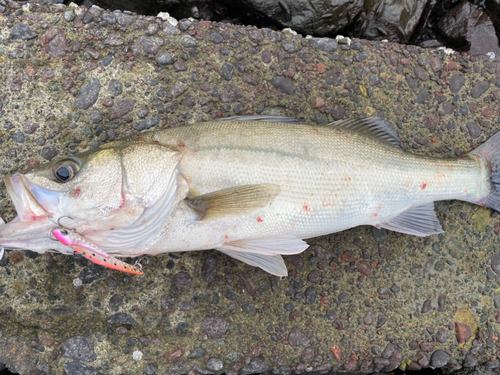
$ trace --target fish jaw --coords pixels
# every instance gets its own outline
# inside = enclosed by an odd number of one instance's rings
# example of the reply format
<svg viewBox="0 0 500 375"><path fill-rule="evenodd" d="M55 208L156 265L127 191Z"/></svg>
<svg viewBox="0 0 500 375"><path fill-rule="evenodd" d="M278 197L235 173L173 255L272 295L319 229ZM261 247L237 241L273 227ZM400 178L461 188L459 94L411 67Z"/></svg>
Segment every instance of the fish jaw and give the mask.
<svg viewBox="0 0 500 375"><path fill-rule="evenodd" d="M31 222L48 216L47 212L38 202L32 193L27 187L28 183L23 175L19 173L14 173L16 174L6 176L3 178L8 193L13 203L18 215L16 220L23 222Z"/></svg>
<svg viewBox="0 0 500 375"><path fill-rule="evenodd" d="M29 221L21 221L17 218L6 224L0 224L0 247L10 249L31 250L39 253L43 253L50 249L58 251L62 253L72 254L72 250L58 241L54 241L50 236L50 232L54 228L54 224L46 217L37 220Z"/></svg>

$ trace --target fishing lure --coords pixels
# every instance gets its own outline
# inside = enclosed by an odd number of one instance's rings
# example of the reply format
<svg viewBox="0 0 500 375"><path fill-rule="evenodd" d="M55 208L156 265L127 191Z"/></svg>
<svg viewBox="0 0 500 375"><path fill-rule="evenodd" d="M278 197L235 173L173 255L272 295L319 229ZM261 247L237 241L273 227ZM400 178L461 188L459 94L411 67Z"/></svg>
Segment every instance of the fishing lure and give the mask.
<svg viewBox="0 0 500 375"><path fill-rule="evenodd" d="M64 245L69 246L77 252L83 254L88 259L94 263L109 268L137 275L143 275L141 264L133 265L124 262L108 254L87 240L80 234L68 228L58 227L51 231L52 235Z"/></svg>

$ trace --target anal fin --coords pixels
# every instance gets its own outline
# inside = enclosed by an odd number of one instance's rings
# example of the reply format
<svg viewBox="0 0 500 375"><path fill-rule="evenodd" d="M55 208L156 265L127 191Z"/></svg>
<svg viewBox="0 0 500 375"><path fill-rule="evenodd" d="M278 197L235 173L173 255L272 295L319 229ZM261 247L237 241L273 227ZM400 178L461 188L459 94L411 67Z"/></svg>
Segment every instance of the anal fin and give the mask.
<svg viewBox="0 0 500 375"><path fill-rule="evenodd" d="M267 272L277 276L287 276L288 274L285 264L280 254L290 255L299 253L307 249L309 245L304 241L293 236L277 235L258 238L253 238L240 240L226 243L216 249L225 254L250 265L261 268Z"/></svg>
<svg viewBox="0 0 500 375"><path fill-rule="evenodd" d="M381 228L412 235L420 236L424 237L429 235L443 233L443 231L434 211L434 202L430 203L408 209L387 222L379 225Z"/></svg>
<svg viewBox="0 0 500 375"><path fill-rule="evenodd" d="M216 249L227 255L240 261L255 267L258 267L271 274L277 276L288 276L288 272L285 264L283 258L279 255L268 255L253 253L246 253L238 251L230 250L222 248Z"/></svg>

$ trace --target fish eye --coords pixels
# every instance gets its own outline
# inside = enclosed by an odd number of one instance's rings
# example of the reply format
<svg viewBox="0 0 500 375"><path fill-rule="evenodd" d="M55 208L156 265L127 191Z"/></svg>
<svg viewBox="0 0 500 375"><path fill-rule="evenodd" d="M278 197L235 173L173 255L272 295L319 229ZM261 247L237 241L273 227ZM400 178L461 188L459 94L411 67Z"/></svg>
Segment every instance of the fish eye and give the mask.
<svg viewBox="0 0 500 375"><path fill-rule="evenodd" d="M78 173L80 166L79 164L72 160L63 160L54 166L53 169L54 176L56 177L59 182L66 182L70 180Z"/></svg>

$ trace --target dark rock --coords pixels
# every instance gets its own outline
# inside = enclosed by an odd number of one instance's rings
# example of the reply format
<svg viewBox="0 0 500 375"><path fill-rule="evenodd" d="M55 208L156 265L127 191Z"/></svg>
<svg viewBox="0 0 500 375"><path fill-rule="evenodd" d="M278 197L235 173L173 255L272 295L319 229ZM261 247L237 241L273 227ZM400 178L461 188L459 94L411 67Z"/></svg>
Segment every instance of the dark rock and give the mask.
<svg viewBox="0 0 500 375"><path fill-rule="evenodd" d="M482 94L488 90L489 86L489 82L487 81L482 81L484 82L480 82L473 86L471 90L471 95L473 98L477 98L481 96Z"/></svg>
<svg viewBox="0 0 500 375"><path fill-rule="evenodd" d="M209 32L209 36L212 40L215 43L213 44L218 44L222 43L224 39L223 39L222 35L215 31L216 30L211 29Z"/></svg>
<svg viewBox="0 0 500 375"><path fill-rule="evenodd" d="M430 362L431 367L438 368L444 367L449 361L450 359L450 355L444 351L440 349L438 349L432 354Z"/></svg>
<svg viewBox="0 0 500 375"><path fill-rule="evenodd" d="M223 64L219 71L219 73L221 76L223 78L228 81L230 81L232 78L234 71L234 66L231 64L226 62L226 63Z"/></svg>
<svg viewBox="0 0 500 375"><path fill-rule="evenodd" d="M343 71L339 68L334 68L326 72L326 77L325 79L326 83L334 86L338 86L342 84L344 80L342 72Z"/></svg>
<svg viewBox="0 0 500 375"><path fill-rule="evenodd" d="M448 335L445 331L441 330L436 333L436 341L437 341L441 343L445 343L448 337Z"/></svg>
<svg viewBox="0 0 500 375"><path fill-rule="evenodd" d="M53 159L58 153L57 149L55 147L51 146L44 146L41 152L41 156L46 159L49 160Z"/></svg>
<svg viewBox="0 0 500 375"><path fill-rule="evenodd" d="M40 44L43 48L45 52L56 58L60 58L65 56L66 52L66 36L64 32L60 27L54 26L47 30L41 37Z"/></svg>
<svg viewBox="0 0 500 375"><path fill-rule="evenodd" d="M455 322L455 333L457 340L459 344L463 344L467 342L471 339L472 335L472 331L470 326L466 324L458 322Z"/></svg>
<svg viewBox="0 0 500 375"><path fill-rule="evenodd" d="M293 327L290 332L288 336L288 341L291 346L307 346L310 342L310 341L306 334L298 327Z"/></svg>
<svg viewBox="0 0 500 375"><path fill-rule="evenodd" d="M313 359L314 355L314 348L310 347L306 347L302 352L300 356L300 362L306 363L312 359Z"/></svg>
<svg viewBox="0 0 500 375"><path fill-rule="evenodd" d="M25 138L24 134L20 132L17 132L12 135L12 139L15 143L20 144L24 143L25 142Z"/></svg>
<svg viewBox="0 0 500 375"><path fill-rule="evenodd" d="M446 296L442 294L441 293L438 297L438 311L440 312L444 311L444 307L446 302Z"/></svg>
<svg viewBox="0 0 500 375"><path fill-rule="evenodd" d="M181 291L188 291L191 286L193 280L190 274L186 272L178 272L174 277L174 283L177 288Z"/></svg>
<svg viewBox="0 0 500 375"><path fill-rule="evenodd" d="M428 367L429 363L429 360L427 354L421 351L419 351L418 354L418 363L424 368Z"/></svg>
<svg viewBox="0 0 500 375"><path fill-rule="evenodd" d="M446 44L452 47L459 48L470 47L470 52L472 55L485 54L488 52L493 52L498 56L500 52L498 45L498 41L493 24L491 20L481 7L472 4L464 1L446 13L437 23L437 29L441 37L445 40Z"/></svg>
<svg viewBox="0 0 500 375"><path fill-rule="evenodd" d="M203 263L202 270L202 278L204 282L208 283L212 282L217 274L217 272L219 265L219 261L217 257L215 256L210 256L206 257Z"/></svg>
<svg viewBox="0 0 500 375"><path fill-rule="evenodd" d="M173 64L174 61L173 56L172 54L168 52L165 52L158 55L157 55L155 59L158 64L163 65L168 65Z"/></svg>
<svg viewBox="0 0 500 375"><path fill-rule="evenodd" d="M119 25L126 27L130 26L131 24L135 22L135 19L132 15L126 14L120 12L118 13L119 12L115 13L116 21Z"/></svg>
<svg viewBox="0 0 500 375"><path fill-rule="evenodd" d="M67 340L61 344L60 349L60 353L62 357L67 357L75 360L87 362L92 362L96 360L97 356L94 350L94 345L93 341L89 338L81 336L76 336Z"/></svg>
<svg viewBox="0 0 500 375"><path fill-rule="evenodd" d="M35 38L39 35L38 34L30 29L29 26L23 23L16 23L12 28L10 33L9 36L9 40L27 40Z"/></svg>
<svg viewBox="0 0 500 375"><path fill-rule="evenodd" d="M286 94L290 95L294 93L294 86L293 82L290 78L282 76L275 76L272 80L272 85L279 91Z"/></svg>
<svg viewBox="0 0 500 375"><path fill-rule="evenodd" d="M198 40L197 40L193 37L189 35L183 35L180 40L181 45L182 45L187 48L196 47L198 44Z"/></svg>
<svg viewBox="0 0 500 375"><path fill-rule="evenodd" d="M260 374L268 371L268 367L262 359L258 357L253 357L248 365L240 369L239 374L242 375Z"/></svg>
<svg viewBox="0 0 500 375"><path fill-rule="evenodd" d="M207 363L207 369L213 371L218 371L222 370L224 364L223 361L217 358L210 358Z"/></svg>
<svg viewBox="0 0 500 375"><path fill-rule="evenodd" d="M155 364L151 363L146 366L145 365L144 371L144 375L156 375L158 368L159 367Z"/></svg>
<svg viewBox="0 0 500 375"><path fill-rule="evenodd" d="M110 310L114 311L118 311L119 307L123 304L123 296L118 294L116 294L112 296L109 301L109 306Z"/></svg>
<svg viewBox="0 0 500 375"><path fill-rule="evenodd" d="M424 102L427 98L429 96L429 92L427 88L425 87L419 91L419 92L416 99L416 102L420 104Z"/></svg>
<svg viewBox="0 0 500 375"><path fill-rule="evenodd" d="M463 361L463 366L466 367L473 367L477 366L478 362L478 360L477 356L471 353L468 353L465 357Z"/></svg>
<svg viewBox="0 0 500 375"><path fill-rule="evenodd" d="M62 365L67 375L102 375L104 374L91 367L79 362L63 362Z"/></svg>
<svg viewBox="0 0 500 375"><path fill-rule="evenodd" d="M96 78L92 78L89 83L82 88L78 96L75 101L75 106L79 108L84 110L88 109L95 104L99 96L101 86L99 80Z"/></svg>
<svg viewBox="0 0 500 375"><path fill-rule="evenodd" d="M300 47L294 42L289 40L284 40L281 44L282 48L287 52L289 53L293 53L299 51Z"/></svg>
<svg viewBox="0 0 500 375"><path fill-rule="evenodd" d="M336 51L338 47L338 43L335 39L327 38L313 38L312 45L316 48L323 51L328 52L332 52Z"/></svg>
<svg viewBox="0 0 500 375"><path fill-rule="evenodd" d="M138 131L149 129L149 128L157 126L159 124L159 120L158 117L151 117L144 120L140 121L133 124L132 127Z"/></svg>
<svg viewBox="0 0 500 375"><path fill-rule="evenodd" d="M465 82L465 81L464 77L460 75L454 74L454 75L450 77L449 81L450 87L450 91L455 94L459 92L463 86Z"/></svg>
<svg viewBox="0 0 500 375"><path fill-rule="evenodd" d="M491 360L484 363L484 367L487 369L491 369L496 368L500 366L500 361L497 359L493 359L495 360Z"/></svg>
<svg viewBox="0 0 500 375"><path fill-rule="evenodd" d="M188 358L193 359L195 359L203 357L205 353L203 349L201 348L195 348L188 356Z"/></svg>
<svg viewBox="0 0 500 375"><path fill-rule="evenodd" d="M317 290L316 286L310 286L305 290L304 295L305 293L305 303L308 304L312 304L315 302Z"/></svg>
<svg viewBox="0 0 500 375"><path fill-rule="evenodd" d="M231 329L231 324L227 320L220 317L216 317L206 316L203 320L200 327L201 331L206 333L208 335L213 339L218 339L220 338Z"/></svg>
<svg viewBox="0 0 500 375"><path fill-rule="evenodd" d="M110 324L121 324L128 325L137 326L138 324L133 317L126 313L116 313L108 318L107 321Z"/></svg>
<svg viewBox="0 0 500 375"><path fill-rule="evenodd" d="M110 121L120 118L131 111L132 111L135 105L135 100L129 99L121 99L123 100L119 100L113 105L110 116Z"/></svg>
<svg viewBox="0 0 500 375"><path fill-rule="evenodd" d="M254 305L255 304L246 302L242 304L242 310L244 313L248 313L249 312L254 311Z"/></svg>
<svg viewBox="0 0 500 375"><path fill-rule="evenodd" d="M163 39L155 37L147 37L143 36L139 38L139 42L142 46L145 53L149 55L158 53L159 49L164 43Z"/></svg>
<svg viewBox="0 0 500 375"><path fill-rule="evenodd" d="M470 136L474 139L478 138L482 133L482 130L473 122L467 122L466 126L469 132Z"/></svg>
<svg viewBox="0 0 500 375"><path fill-rule="evenodd" d="M424 69L417 65L414 69L415 76L422 81L426 81L429 79L428 75L425 71Z"/></svg>
<svg viewBox="0 0 500 375"><path fill-rule="evenodd" d="M224 103L230 103L234 102L242 97L242 94L240 89L236 86L232 84L228 84L224 91L222 93L221 97L221 101Z"/></svg>
<svg viewBox="0 0 500 375"><path fill-rule="evenodd" d="M111 79L108 86L108 91L111 95L116 96L122 94L123 88L122 84L120 81L115 79Z"/></svg>
<svg viewBox="0 0 500 375"><path fill-rule="evenodd" d="M405 77L407 83L411 89L415 92L417 91L417 84L415 80L408 74L406 74Z"/></svg>

